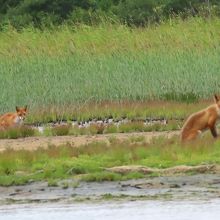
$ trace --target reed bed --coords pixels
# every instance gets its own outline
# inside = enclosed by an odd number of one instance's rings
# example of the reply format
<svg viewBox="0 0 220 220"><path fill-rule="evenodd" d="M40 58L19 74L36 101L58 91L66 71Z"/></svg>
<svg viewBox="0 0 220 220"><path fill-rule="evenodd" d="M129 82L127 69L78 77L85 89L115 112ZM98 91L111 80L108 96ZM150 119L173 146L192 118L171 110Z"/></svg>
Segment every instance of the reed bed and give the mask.
<svg viewBox="0 0 220 220"><path fill-rule="evenodd" d="M200 99L211 98L212 94L219 92L219 86L220 76L219 72L220 66L219 62L220 44L219 36L220 32L220 20L216 18L209 20L204 20L200 18L191 18L184 21L176 19L157 26L153 26L146 28L131 28L117 24L113 25L105 24L94 27L82 26L76 27L64 26L54 29L40 31L32 28L28 28L18 32L9 27L4 31L0 33L0 88L1 98L0 113L12 111L16 105L23 105L27 104L32 112L48 115L52 113L50 120L63 118L72 119L73 106L82 107L85 103L118 102L124 101L133 102L138 101L142 102L156 100L188 102L194 102ZM29 121L36 122L39 117L35 114Z"/></svg>

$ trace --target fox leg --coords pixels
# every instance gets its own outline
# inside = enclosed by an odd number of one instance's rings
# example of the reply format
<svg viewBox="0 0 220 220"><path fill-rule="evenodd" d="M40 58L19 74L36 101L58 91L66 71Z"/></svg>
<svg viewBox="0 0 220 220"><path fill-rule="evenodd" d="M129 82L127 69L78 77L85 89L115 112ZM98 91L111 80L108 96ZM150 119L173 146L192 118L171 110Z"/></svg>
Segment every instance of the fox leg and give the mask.
<svg viewBox="0 0 220 220"><path fill-rule="evenodd" d="M210 127L210 129L211 133L214 138L218 138L216 137L218 136L216 126L214 126Z"/></svg>

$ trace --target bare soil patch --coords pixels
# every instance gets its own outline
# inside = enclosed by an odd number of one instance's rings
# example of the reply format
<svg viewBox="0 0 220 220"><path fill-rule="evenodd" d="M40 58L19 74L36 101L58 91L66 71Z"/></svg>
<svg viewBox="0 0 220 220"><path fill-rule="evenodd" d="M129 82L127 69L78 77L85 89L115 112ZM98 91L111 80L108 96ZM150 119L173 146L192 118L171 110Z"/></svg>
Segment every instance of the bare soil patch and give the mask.
<svg viewBox="0 0 220 220"><path fill-rule="evenodd" d="M146 142L148 142L153 138L159 137L162 136L169 138L170 138L176 135L179 135L179 131L166 131L162 132L150 132L130 133L126 133L106 134L90 136L86 135L78 136L62 136L40 137L33 137L14 139L1 139L0 142L0 151L3 151L9 148L15 150L29 150L33 151L38 149L39 148L46 148L50 145L54 145L57 146L67 144L67 143L74 147L87 144L94 142L102 142L109 143L109 139L113 137L118 139L121 140L125 140L134 137L140 137L142 136Z"/></svg>

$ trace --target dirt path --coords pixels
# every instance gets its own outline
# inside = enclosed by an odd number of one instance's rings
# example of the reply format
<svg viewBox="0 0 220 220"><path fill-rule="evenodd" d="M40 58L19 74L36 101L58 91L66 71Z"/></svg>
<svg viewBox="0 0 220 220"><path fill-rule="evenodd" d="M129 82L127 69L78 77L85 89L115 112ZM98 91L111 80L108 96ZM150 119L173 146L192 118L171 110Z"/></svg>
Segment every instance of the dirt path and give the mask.
<svg viewBox="0 0 220 220"><path fill-rule="evenodd" d="M16 150L22 150L20 149L31 150L35 150L39 148L47 148L49 144L50 145L56 145L56 146L64 144L69 143L74 146L78 146L86 144L97 141L98 142L103 141L107 143L109 143L109 138L114 137L121 140L130 139L128 138L142 136L144 137L146 141L150 141L151 139L155 137L164 136L169 138L175 135L179 135L179 131L165 131L163 132L153 132L127 133L107 134L90 136L86 135L78 136L64 136L42 137L33 137L14 139L1 139L0 142L0 151L3 151L9 148Z"/></svg>

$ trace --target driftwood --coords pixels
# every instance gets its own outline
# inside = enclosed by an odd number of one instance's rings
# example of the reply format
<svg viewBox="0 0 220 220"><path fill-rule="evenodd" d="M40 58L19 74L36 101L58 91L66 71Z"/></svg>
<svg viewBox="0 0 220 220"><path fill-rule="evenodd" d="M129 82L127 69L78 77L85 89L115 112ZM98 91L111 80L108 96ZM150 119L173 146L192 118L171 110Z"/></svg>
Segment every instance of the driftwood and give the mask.
<svg viewBox="0 0 220 220"><path fill-rule="evenodd" d="M206 165L190 166L182 165L169 168L161 169L155 168L151 168L146 166L132 165L124 166L120 166L109 168L104 169L107 171L108 171L116 173L125 174L134 172L138 172L146 174L156 173L161 174L167 175L170 174L170 175L174 174L191 172L202 173L220 173L220 165L217 165L214 164L210 165Z"/></svg>

